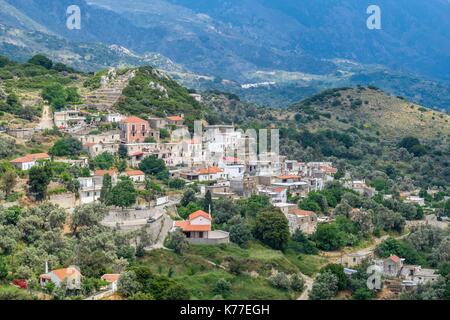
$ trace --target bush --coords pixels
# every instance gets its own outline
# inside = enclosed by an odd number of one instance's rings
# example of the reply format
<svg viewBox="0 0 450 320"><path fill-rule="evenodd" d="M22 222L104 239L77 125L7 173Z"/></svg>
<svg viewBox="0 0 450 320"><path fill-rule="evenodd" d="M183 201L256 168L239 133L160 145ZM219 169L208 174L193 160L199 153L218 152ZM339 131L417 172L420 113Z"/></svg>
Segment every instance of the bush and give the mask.
<svg viewBox="0 0 450 320"><path fill-rule="evenodd" d="M245 246L248 242L248 241L252 239L252 235L250 226L247 223L243 222L241 223L232 225L229 230L230 234L230 240L240 246Z"/></svg>
<svg viewBox="0 0 450 320"><path fill-rule="evenodd" d="M293 274L290 279L290 285L291 289L297 292L302 292L304 289L304 285L305 283L303 277L297 274Z"/></svg>
<svg viewBox="0 0 450 320"><path fill-rule="evenodd" d="M168 186L173 189L183 189L185 185L185 181L182 179L173 179L169 181Z"/></svg>
<svg viewBox="0 0 450 320"><path fill-rule="evenodd" d="M172 249L177 253L179 254L183 254L183 252L189 248L189 244L184 233L179 230L176 230L170 234L167 240L166 239L166 244L167 248Z"/></svg>
<svg viewBox="0 0 450 320"><path fill-rule="evenodd" d="M69 137L67 138L63 138L57 141L49 151L50 154L54 156L79 156L82 150L82 143L74 138Z"/></svg>
<svg viewBox="0 0 450 320"><path fill-rule="evenodd" d="M277 272L277 273L271 276L269 280L273 286L280 289L287 290L290 288L291 284L291 283L288 276L283 272Z"/></svg>
<svg viewBox="0 0 450 320"><path fill-rule="evenodd" d="M213 292L218 295L220 295L223 297L225 297L229 295L231 288L231 283L225 279L222 278L217 281L214 287Z"/></svg>

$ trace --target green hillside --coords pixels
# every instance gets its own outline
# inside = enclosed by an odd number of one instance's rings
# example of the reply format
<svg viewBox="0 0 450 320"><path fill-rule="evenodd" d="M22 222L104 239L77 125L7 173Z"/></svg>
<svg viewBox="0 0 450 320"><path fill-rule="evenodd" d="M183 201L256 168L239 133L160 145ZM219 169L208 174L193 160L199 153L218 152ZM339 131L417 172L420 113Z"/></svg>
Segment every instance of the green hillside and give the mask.
<svg viewBox="0 0 450 320"><path fill-rule="evenodd" d="M131 80L129 84L123 91L123 97L115 106L118 111L128 114L145 117L150 115L157 116L164 116L184 114L186 120L188 124L192 124L193 120L204 118L207 112L206 108L189 95L189 91L165 74L151 67L142 67L137 69L135 77Z"/></svg>

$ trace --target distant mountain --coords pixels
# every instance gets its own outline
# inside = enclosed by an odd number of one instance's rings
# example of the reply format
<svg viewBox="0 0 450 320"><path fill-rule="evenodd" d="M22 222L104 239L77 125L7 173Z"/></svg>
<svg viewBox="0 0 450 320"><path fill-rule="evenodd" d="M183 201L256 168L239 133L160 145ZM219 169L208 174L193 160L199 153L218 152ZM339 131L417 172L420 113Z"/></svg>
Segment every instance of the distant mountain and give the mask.
<svg viewBox="0 0 450 320"><path fill-rule="evenodd" d="M328 87L359 84L373 84L393 94L405 96L419 103L438 108L449 108L450 58L450 3L446 0L423 1L419 0L380 0L376 3L382 8L382 30L368 30L366 26L366 10L371 1L354 1L318 0L313 1L283 0L67 0L0 0L0 23L23 30L40 32L64 38L70 46L68 50L86 58L86 51L91 51L97 61L76 57L74 66L90 70L110 64L117 65L124 64L141 65L146 63L168 71L173 78L192 88L227 90L259 103L274 105L285 105ZM66 8L71 5L77 5L82 9L82 30L66 29ZM66 59L61 46L55 51L51 44L33 38L34 42L46 52ZM14 40L1 46L2 52L13 52ZM21 57L30 51L18 52Z"/></svg>

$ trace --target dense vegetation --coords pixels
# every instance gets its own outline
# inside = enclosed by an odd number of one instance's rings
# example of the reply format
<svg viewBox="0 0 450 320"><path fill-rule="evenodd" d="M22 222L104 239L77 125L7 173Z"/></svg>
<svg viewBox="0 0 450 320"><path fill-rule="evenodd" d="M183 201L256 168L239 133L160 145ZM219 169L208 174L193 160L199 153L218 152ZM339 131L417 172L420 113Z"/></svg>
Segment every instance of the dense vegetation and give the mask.
<svg viewBox="0 0 450 320"><path fill-rule="evenodd" d="M188 90L177 83L166 75L157 70L150 67L142 67L137 70L135 77L130 82L123 92L124 98L117 104L116 108L121 112L128 114L145 117L150 115L157 116L167 116L184 114L187 124L192 126L194 120L202 119L205 115L206 109L190 96Z"/></svg>

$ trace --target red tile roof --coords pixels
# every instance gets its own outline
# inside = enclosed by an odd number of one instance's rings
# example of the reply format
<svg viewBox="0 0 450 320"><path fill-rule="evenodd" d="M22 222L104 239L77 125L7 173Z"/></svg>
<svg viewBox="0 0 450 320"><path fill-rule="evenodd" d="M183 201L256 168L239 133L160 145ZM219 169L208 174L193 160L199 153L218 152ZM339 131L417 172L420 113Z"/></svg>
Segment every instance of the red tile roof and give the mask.
<svg viewBox="0 0 450 320"><path fill-rule="evenodd" d="M182 121L183 119L182 117L178 116L168 116L167 119L171 121Z"/></svg>
<svg viewBox="0 0 450 320"><path fill-rule="evenodd" d="M303 210L298 208L294 208L290 210L290 213L300 216L308 216L315 215L315 212L311 211Z"/></svg>
<svg viewBox="0 0 450 320"><path fill-rule="evenodd" d="M188 220L181 221L177 221L175 222L175 226L180 228L184 231L188 232L192 232L199 231L197 232L206 231L211 231L211 223L203 225L195 225L191 224L191 221L199 217L203 217L210 221L212 220L211 216L203 210L199 210L189 215Z"/></svg>
<svg viewBox="0 0 450 320"><path fill-rule="evenodd" d="M131 156L141 156L145 154L142 152L134 152L136 153L132 153Z"/></svg>
<svg viewBox="0 0 450 320"><path fill-rule="evenodd" d="M189 221L176 221L175 224L175 226L180 228L184 231L189 232L202 232L211 231L211 226L210 224L206 225L191 225Z"/></svg>
<svg viewBox="0 0 450 320"><path fill-rule="evenodd" d="M201 175L212 174L216 174L224 171L218 167L208 167L210 168L200 169L196 172Z"/></svg>
<svg viewBox="0 0 450 320"><path fill-rule="evenodd" d="M391 255L389 258L395 263L399 263L401 260L399 257L395 255Z"/></svg>
<svg viewBox="0 0 450 320"><path fill-rule="evenodd" d="M97 145L97 143L93 142L89 142L91 143L85 143L84 146L89 148L90 147L95 146L93 145Z"/></svg>
<svg viewBox="0 0 450 320"><path fill-rule="evenodd" d="M39 277L45 279L50 279L50 273L52 273L58 278L62 281L68 277L72 276L73 275L81 275L80 271L76 268L76 267L72 266L71 267L59 269L52 270L49 274L44 274Z"/></svg>
<svg viewBox="0 0 450 320"><path fill-rule="evenodd" d="M112 176L117 174L117 171L113 169L109 170L97 170L94 172L94 176L104 176L106 174L110 174L108 175Z"/></svg>
<svg viewBox="0 0 450 320"><path fill-rule="evenodd" d="M148 123L147 121L135 116L132 116L125 118L120 122L125 123L129 123L133 124L131 123L137 124L144 123Z"/></svg>
<svg viewBox="0 0 450 320"><path fill-rule="evenodd" d="M110 283L112 283L118 281L118 280L120 276L120 274L104 274L101 278L101 279Z"/></svg>
<svg viewBox="0 0 450 320"><path fill-rule="evenodd" d="M273 190L272 191L276 193L281 193L285 191L287 189L283 187L276 187L271 189Z"/></svg>
<svg viewBox="0 0 450 320"><path fill-rule="evenodd" d="M293 175L280 175L282 176L277 176L276 178L284 180L290 179L294 180L298 180L302 177L294 175Z"/></svg>
<svg viewBox="0 0 450 320"><path fill-rule="evenodd" d="M11 161L9 162L14 163L23 163L32 162L38 160L40 160L49 159L49 155L46 153L39 153L35 154L29 154Z"/></svg>
<svg viewBox="0 0 450 320"><path fill-rule="evenodd" d="M125 173L129 176L139 176L144 175L146 174L142 171L140 170L126 170Z"/></svg>
<svg viewBox="0 0 450 320"><path fill-rule="evenodd" d="M320 169L325 172L328 173L335 174L337 173L337 169L333 167L327 166L321 166Z"/></svg>
<svg viewBox="0 0 450 320"><path fill-rule="evenodd" d="M211 221L212 219L210 215L204 211L203 210L199 210L195 212L191 214L190 214L188 218L190 221L195 219L196 218L201 216Z"/></svg>

